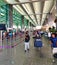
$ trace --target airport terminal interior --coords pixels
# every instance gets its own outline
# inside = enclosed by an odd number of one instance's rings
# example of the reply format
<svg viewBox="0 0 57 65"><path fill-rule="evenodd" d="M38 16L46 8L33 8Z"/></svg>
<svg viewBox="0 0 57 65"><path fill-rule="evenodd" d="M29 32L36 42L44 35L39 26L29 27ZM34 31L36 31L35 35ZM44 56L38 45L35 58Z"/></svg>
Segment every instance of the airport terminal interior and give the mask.
<svg viewBox="0 0 57 65"><path fill-rule="evenodd" d="M57 65L57 8L57 0L0 0L0 65ZM52 45L53 43L56 43L56 45L53 47ZM55 38L53 38L52 39L52 34L53 36L54 37L55 35ZM55 41L56 41L56 42L55 42L52 40L56 39Z"/></svg>

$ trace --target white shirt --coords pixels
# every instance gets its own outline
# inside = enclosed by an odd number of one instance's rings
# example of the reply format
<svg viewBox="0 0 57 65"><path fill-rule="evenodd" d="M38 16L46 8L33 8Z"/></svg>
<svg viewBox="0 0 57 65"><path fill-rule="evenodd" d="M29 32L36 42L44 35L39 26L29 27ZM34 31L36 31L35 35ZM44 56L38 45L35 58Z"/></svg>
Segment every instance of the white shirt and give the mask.
<svg viewBox="0 0 57 65"><path fill-rule="evenodd" d="M48 33L48 37L51 37L51 33L49 31Z"/></svg>

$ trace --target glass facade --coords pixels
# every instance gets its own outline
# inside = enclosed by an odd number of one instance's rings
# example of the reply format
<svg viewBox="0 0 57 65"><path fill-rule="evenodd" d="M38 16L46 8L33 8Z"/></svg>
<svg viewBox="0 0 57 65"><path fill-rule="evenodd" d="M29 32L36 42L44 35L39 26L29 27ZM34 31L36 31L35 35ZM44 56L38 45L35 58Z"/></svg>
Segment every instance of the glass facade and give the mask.
<svg viewBox="0 0 57 65"><path fill-rule="evenodd" d="M0 23L6 23L6 2L5 4L4 0L0 0Z"/></svg>
<svg viewBox="0 0 57 65"><path fill-rule="evenodd" d="M9 11L10 11L9 4L7 4L4 2L4 0L0 0L0 23L4 23L7 24L7 27L9 24L8 22L9 22ZM18 27L18 26L21 26L22 27L23 24L24 26L28 27L28 20L15 9L13 8L13 25L16 25ZM23 17L24 17L24 18ZM23 20L24 19L24 20Z"/></svg>

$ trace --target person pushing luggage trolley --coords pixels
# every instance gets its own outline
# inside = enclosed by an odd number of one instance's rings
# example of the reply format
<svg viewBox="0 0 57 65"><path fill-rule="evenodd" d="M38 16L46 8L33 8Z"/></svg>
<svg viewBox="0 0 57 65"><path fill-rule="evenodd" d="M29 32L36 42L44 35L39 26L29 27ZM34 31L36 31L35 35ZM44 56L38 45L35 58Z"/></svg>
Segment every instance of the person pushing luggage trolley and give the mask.
<svg viewBox="0 0 57 65"><path fill-rule="evenodd" d="M34 47L41 48L43 44L42 45L42 40L39 34L37 34L34 41Z"/></svg>

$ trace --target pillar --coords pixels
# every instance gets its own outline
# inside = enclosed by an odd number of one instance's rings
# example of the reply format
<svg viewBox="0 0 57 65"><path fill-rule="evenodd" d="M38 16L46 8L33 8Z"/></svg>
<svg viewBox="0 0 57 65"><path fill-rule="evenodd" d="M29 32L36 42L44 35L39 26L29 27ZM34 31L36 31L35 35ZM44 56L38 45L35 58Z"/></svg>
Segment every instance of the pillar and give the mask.
<svg viewBox="0 0 57 65"><path fill-rule="evenodd" d="M30 26L30 22L28 22L29 27Z"/></svg>
<svg viewBox="0 0 57 65"><path fill-rule="evenodd" d="M13 26L13 5L9 4L7 4L6 7L6 17L7 27L12 28Z"/></svg>
<svg viewBox="0 0 57 65"><path fill-rule="evenodd" d="M30 29L30 22L28 20L28 26Z"/></svg>
<svg viewBox="0 0 57 65"><path fill-rule="evenodd" d="M56 15L57 13L57 0L56 1ZM57 21L56 23L56 31L57 29Z"/></svg>
<svg viewBox="0 0 57 65"><path fill-rule="evenodd" d="M27 28L29 28L29 20L27 20Z"/></svg>
<svg viewBox="0 0 57 65"><path fill-rule="evenodd" d="M24 16L22 14L22 18L20 19L22 19L21 24L21 29L25 28L24 27Z"/></svg>

